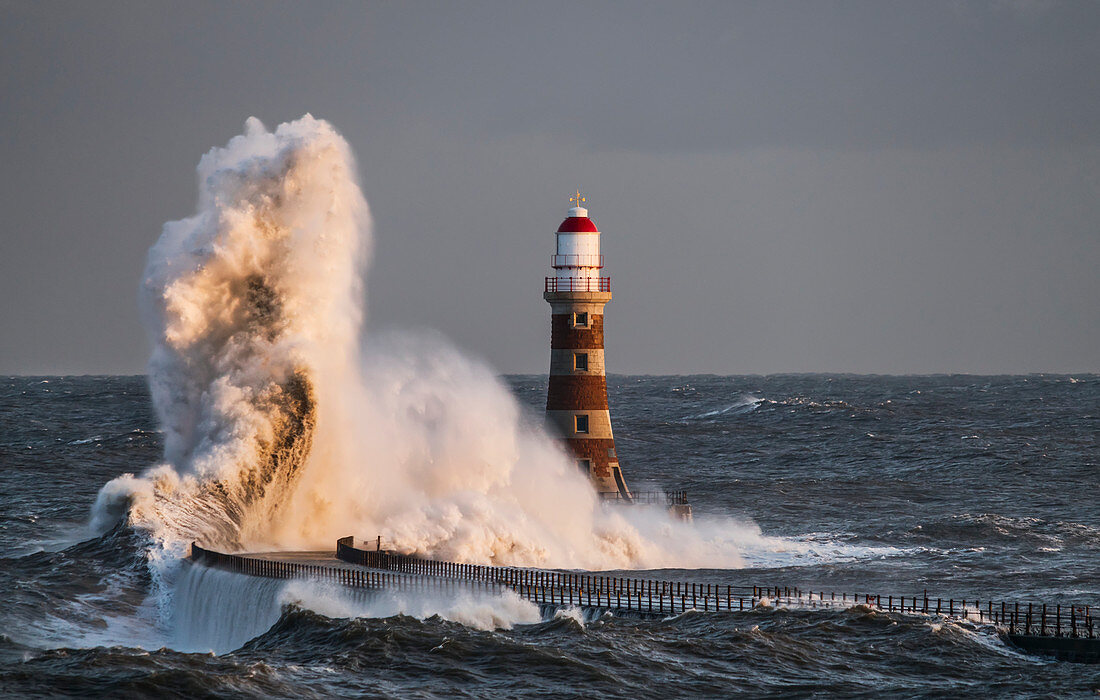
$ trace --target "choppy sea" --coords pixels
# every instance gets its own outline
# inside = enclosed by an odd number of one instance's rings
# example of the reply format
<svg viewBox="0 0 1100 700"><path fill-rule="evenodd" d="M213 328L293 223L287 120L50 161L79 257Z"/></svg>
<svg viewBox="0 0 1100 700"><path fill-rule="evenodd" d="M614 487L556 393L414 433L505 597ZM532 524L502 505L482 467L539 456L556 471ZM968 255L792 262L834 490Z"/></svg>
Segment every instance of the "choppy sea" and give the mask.
<svg viewBox="0 0 1100 700"><path fill-rule="evenodd" d="M517 697L728 697L1096 697L1100 692L1100 668L1021 654L983 626L867 610L757 610L741 613L689 613L665 619L560 616L489 631L437 615L342 616L339 608L288 597L284 582L256 582L220 572L206 593L222 597L217 611L176 601L185 615L219 617L189 624L233 627L250 637L219 653L181 651L169 631L155 629L148 593L153 585L142 540L121 526L93 538L87 520L98 489L111 478L156 463L163 449L143 377L10 377L0 380L0 694L7 696L214 697ZM783 375L779 376L611 376L609 382L618 453L633 488L687 490L697 514L732 515L790 543L790 551L747 552L740 570L661 570L647 575L718 583L798 586L816 590L1100 604L1100 380L1099 376L901 376ZM520 401L536 415L545 399L545 376L507 377Z"/></svg>

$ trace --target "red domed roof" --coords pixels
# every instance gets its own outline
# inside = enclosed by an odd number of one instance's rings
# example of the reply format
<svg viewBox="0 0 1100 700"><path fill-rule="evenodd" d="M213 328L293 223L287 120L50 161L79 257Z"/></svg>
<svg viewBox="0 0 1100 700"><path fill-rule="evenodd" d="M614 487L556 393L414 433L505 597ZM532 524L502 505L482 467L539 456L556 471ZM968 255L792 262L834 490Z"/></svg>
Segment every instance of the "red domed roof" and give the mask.
<svg viewBox="0 0 1100 700"><path fill-rule="evenodd" d="M565 219L559 227L557 233L568 233L585 232L600 233L592 220L586 216L572 216Z"/></svg>

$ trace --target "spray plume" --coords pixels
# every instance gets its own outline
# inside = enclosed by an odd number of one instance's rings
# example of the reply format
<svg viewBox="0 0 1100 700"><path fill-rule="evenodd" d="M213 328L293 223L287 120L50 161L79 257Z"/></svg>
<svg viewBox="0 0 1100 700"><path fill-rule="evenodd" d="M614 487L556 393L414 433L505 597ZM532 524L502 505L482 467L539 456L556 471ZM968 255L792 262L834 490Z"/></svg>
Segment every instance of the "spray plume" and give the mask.
<svg viewBox="0 0 1100 700"><path fill-rule="evenodd" d="M725 522L683 524L659 510L605 508L553 439L526 423L514 398L488 367L461 354L435 333L387 333L361 346L363 282L370 242L370 220L348 145L328 123L306 116L269 132L254 118L225 147L213 149L200 160L198 213L167 225L149 254L142 290L143 316L155 349L148 370L154 403L165 434L164 461L139 477L124 474L101 489L93 519L103 529L121 517L155 541L149 557L179 558L192 540L227 549L329 549L340 535L381 536L398 550L465 562L595 568L740 565L739 546L773 548L754 526Z"/></svg>

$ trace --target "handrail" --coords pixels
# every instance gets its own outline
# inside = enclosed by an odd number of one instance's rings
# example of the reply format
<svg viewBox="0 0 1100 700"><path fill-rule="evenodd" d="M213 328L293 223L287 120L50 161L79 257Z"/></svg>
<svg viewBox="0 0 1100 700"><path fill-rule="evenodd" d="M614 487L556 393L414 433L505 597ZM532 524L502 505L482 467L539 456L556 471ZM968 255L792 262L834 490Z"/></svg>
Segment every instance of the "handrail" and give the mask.
<svg viewBox="0 0 1100 700"><path fill-rule="evenodd" d="M363 589L395 588L439 592L473 588L496 592L508 587L532 602L544 605L567 605L629 611L645 614L676 614L692 610L715 611L746 611L763 605L814 608L840 608L861 605L887 612L926 614L995 625L1010 635L1098 640L1093 607L1085 605L1048 604L932 598L927 595L896 597L862 593L805 591L796 587L727 585L611 576L575 572L478 565L425 559L380 549L373 551L354 547L353 537L338 539L336 558L370 569L341 568L220 553L192 544L192 561L244 574L274 578L311 578Z"/></svg>
<svg viewBox="0 0 1100 700"><path fill-rule="evenodd" d="M549 293L566 292L610 292L610 277L586 278L571 278L545 277L545 292Z"/></svg>
<svg viewBox="0 0 1100 700"><path fill-rule="evenodd" d="M551 259L551 267L557 268L570 267L583 267L604 268L604 256L601 254L570 254L564 255L556 254L552 254Z"/></svg>
<svg viewBox="0 0 1100 700"><path fill-rule="evenodd" d="M613 504L664 505L670 506L679 505L688 505L687 491L631 491L628 496L618 491L602 491L597 493L601 502Z"/></svg>

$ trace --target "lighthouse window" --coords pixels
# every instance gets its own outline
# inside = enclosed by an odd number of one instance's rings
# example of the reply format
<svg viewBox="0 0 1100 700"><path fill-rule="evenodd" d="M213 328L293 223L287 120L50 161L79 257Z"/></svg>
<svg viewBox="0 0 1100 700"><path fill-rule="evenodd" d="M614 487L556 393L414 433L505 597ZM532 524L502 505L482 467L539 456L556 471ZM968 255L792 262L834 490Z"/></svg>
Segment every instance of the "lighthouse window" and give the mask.
<svg viewBox="0 0 1100 700"><path fill-rule="evenodd" d="M587 434L589 431L589 416L584 414L575 416L575 432Z"/></svg>
<svg viewBox="0 0 1100 700"><path fill-rule="evenodd" d="M588 327L588 315L585 311L584 313L574 313L574 327Z"/></svg>
<svg viewBox="0 0 1100 700"><path fill-rule="evenodd" d="M574 356L575 371L588 371L588 357L587 353L576 353Z"/></svg>
<svg viewBox="0 0 1100 700"><path fill-rule="evenodd" d="M591 473L591 459L581 459L577 461L578 468L581 472L587 475Z"/></svg>

